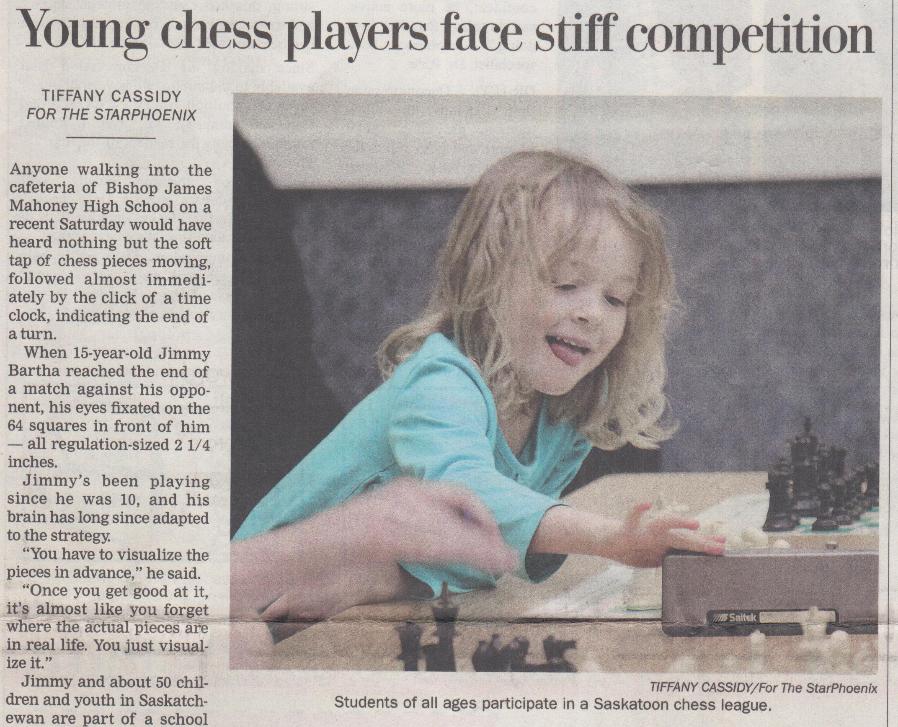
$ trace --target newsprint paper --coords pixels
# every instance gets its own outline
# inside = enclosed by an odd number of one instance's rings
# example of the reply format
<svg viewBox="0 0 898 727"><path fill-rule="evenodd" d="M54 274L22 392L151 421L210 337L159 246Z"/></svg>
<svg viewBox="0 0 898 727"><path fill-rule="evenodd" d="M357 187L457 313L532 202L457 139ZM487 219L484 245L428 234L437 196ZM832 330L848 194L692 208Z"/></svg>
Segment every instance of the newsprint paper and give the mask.
<svg viewBox="0 0 898 727"><path fill-rule="evenodd" d="M891 520L894 5L883 1L475 2L80 2L4 2L2 18L2 281L5 306L3 461L2 723L16 725L390 725L897 724L895 535Z"/></svg>

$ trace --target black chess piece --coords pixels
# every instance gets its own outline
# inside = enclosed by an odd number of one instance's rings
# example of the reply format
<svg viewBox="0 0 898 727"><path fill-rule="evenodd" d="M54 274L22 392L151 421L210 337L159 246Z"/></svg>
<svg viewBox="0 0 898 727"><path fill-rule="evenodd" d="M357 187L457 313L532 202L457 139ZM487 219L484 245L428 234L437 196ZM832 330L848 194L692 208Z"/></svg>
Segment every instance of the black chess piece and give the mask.
<svg viewBox="0 0 898 727"><path fill-rule="evenodd" d="M505 658L499 635L494 633L482 652L481 663L481 667L478 671L498 672L506 670Z"/></svg>
<svg viewBox="0 0 898 727"><path fill-rule="evenodd" d="M811 432L812 426L810 416L805 416L803 422L803 433L795 437L791 444L793 463L797 460L809 460L818 455L818 438Z"/></svg>
<svg viewBox="0 0 898 727"><path fill-rule="evenodd" d="M817 515L820 507L819 495L817 491L820 479L818 449L818 438L811 433L811 422L810 417L805 417L803 434L796 436L790 443L793 489L794 493L793 512L800 517Z"/></svg>
<svg viewBox="0 0 898 727"><path fill-rule="evenodd" d="M833 496L833 506L832 517L839 526L843 526L850 525L855 519L855 515L853 510L853 506L849 499L848 488L846 480L841 477L835 477L831 482L831 489Z"/></svg>
<svg viewBox="0 0 898 727"><path fill-rule="evenodd" d="M396 658L403 662L405 671L418 671L421 654L421 647L420 640L422 631L419 625L410 621L406 621L405 623L396 627L399 634L401 649L401 654Z"/></svg>
<svg viewBox="0 0 898 727"><path fill-rule="evenodd" d="M812 531L830 531L837 530L839 526L833 514L833 495L831 487L828 482L821 482L818 487L819 506L816 519L812 525Z"/></svg>
<svg viewBox="0 0 898 727"><path fill-rule="evenodd" d="M489 667L490 663L489 650L489 646L485 640L479 640L478 645L472 655L471 660L474 671L481 672L490 671Z"/></svg>
<svg viewBox="0 0 898 727"><path fill-rule="evenodd" d="M529 650L529 642L526 638L520 637L515 637L511 643L502 649L506 652L505 659L509 671L516 672L521 672L525 671L526 665L526 657Z"/></svg>
<svg viewBox="0 0 898 727"><path fill-rule="evenodd" d="M770 492L768 514L762 529L767 532L780 532L793 530L797 524L792 512L794 497L789 465L785 458L780 458L768 474L768 479L766 487Z"/></svg>
<svg viewBox="0 0 898 727"><path fill-rule="evenodd" d="M830 465L833 472L837 477L845 477L845 463L847 455L847 450L841 447L834 447L836 446L830 448L830 453L831 461Z"/></svg>
<svg viewBox="0 0 898 727"><path fill-rule="evenodd" d="M525 671L542 672L576 672L576 668L566 657L566 651L576 648L576 641L572 640L557 640L551 635L542 641L546 662L541 664L526 665Z"/></svg>
<svg viewBox="0 0 898 727"><path fill-rule="evenodd" d="M449 597L448 585L444 580L440 597L431 607L436 626L437 643L426 644L422 647L427 671L456 671L456 666L454 650L455 626L459 608L453 604Z"/></svg>

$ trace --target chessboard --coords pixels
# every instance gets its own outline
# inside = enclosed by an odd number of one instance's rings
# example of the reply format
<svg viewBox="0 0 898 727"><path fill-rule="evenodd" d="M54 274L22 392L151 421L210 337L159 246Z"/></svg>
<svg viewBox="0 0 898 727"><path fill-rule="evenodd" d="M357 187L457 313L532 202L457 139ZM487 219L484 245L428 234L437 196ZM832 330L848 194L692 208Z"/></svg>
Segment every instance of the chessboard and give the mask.
<svg viewBox="0 0 898 727"><path fill-rule="evenodd" d="M876 549L878 545L878 509L866 512L858 520L823 534L813 530L814 517L801 518L793 532L780 534L764 533L762 526L769 509L769 497L766 491L744 495L737 495L697 512L691 512L689 508L676 503L666 505L663 498L656 501L654 509L674 511L685 516L694 517L702 524L701 531L726 537L728 552L774 548L814 549L826 547L827 543L837 543L841 549ZM617 564L612 565L549 599L537 601L525 615L529 618L591 618L607 620L656 620L661 618L661 568L637 569ZM759 472L757 481L760 486L762 476Z"/></svg>
<svg viewBox="0 0 898 727"><path fill-rule="evenodd" d="M277 644L271 668L291 669L458 670L673 672L762 672L873 673L878 667L878 635L835 630L816 604L806 604L799 635L767 636L758 630L745 637L672 637L662 632L660 604L661 569L633 569L589 556L569 556L561 569L543 584L531 584L510 575L501 579L495 589L443 597L443 602L409 601L353 608ZM844 453L820 444L807 426L789 445L791 458L775 463L768 472L666 473L605 476L565 498L573 507L621 518L638 502L652 501L658 510L671 510L696 517L706 532L727 536L729 553L820 551L831 549L878 552L878 467L868 464L846 471ZM860 511L849 521L836 515L849 506ZM814 511L807 512L808 500L815 498Z"/></svg>

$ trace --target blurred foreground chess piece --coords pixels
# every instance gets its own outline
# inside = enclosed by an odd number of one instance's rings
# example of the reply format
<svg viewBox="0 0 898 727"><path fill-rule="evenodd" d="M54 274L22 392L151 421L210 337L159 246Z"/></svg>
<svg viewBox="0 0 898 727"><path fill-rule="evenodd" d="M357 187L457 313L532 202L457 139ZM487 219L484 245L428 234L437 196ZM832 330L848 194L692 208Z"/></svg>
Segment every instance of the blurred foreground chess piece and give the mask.
<svg viewBox="0 0 898 727"><path fill-rule="evenodd" d="M419 625L410 621L408 621L403 624L396 627L399 634L401 650L400 654L397 658L402 661L405 671L418 671L419 667L419 661L421 657L421 647L420 640L422 631Z"/></svg>
<svg viewBox="0 0 898 727"><path fill-rule="evenodd" d="M458 613L458 607L453 604L449 597L448 584L444 581L442 585L441 595L437 602L432 605L432 611L436 625L437 642L424 645L422 648L425 659L427 671L456 671L456 666L454 649L455 625Z"/></svg>

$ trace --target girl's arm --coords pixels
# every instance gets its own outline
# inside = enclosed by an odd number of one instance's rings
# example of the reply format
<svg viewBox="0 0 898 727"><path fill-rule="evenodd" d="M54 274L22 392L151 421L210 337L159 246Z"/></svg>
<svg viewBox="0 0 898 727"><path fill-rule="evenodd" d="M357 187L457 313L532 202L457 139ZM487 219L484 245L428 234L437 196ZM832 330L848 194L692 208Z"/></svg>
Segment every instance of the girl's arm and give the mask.
<svg viewBox="0 0 898 727"><path fill-rule="evenodd" d="M555 553L595 555L616 560L627 565L641 567L658 567L668 549L682 549L714 555L723 554L723 538L707 537L694 532L700 525L695 520L674 515L665 515L658 517L644 517L651 507L650 503L642 503L635 506L623 521L604 517L565 506L553 507L545 513L534 535L530 548L530 553Z"/></svg>

